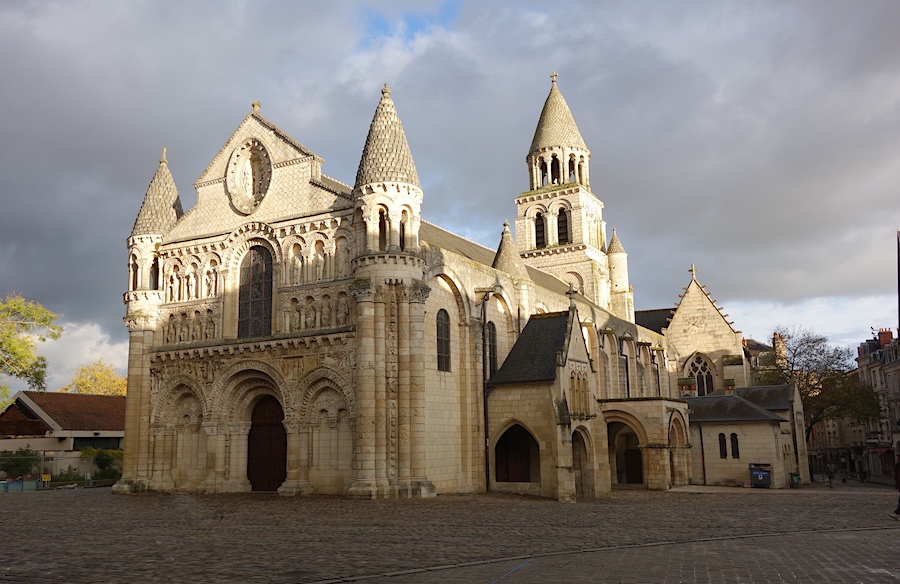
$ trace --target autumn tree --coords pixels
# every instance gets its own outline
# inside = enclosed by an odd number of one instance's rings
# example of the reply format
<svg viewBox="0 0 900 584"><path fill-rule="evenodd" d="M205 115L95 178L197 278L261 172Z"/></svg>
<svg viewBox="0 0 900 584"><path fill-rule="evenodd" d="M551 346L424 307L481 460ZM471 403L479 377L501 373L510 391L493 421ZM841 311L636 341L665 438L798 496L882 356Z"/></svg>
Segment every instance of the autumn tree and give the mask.
<svg viewBox="0 0 900 584"><path fill-rule="evenodd" d="M116 373L113 367L102 359L78 369L69 384L58 390L62 393L85 394L121 396L125 396L127 383L126 378Z"/></svg>
<svg viewBox="0 0 900 584"><path fill-rule="evenodd" d="M42 391L46 389L46 373L47 363L45 358L36 354L37 343L50 339L56 339L61 335L63 328L55 323L58 316L37 303L28 301L17 294L13 294L0 301L0 400L8 398L9 385L3 382L3 376L25 381L31 388Z"/></svg>
<svg viewBox="0 0 900 584"><path fill-rule="evenodd" d="M758 383L762 385L796 384L802 399L806 424L806 438L808 442L813 426L823 420L849 418L862 422L878 419L881 415L881 406L873 388L861 382L855 367L852 350L829 343L828 338L808 330L780 327L773 334L775 355L773 364L758 372Z"/></svg>

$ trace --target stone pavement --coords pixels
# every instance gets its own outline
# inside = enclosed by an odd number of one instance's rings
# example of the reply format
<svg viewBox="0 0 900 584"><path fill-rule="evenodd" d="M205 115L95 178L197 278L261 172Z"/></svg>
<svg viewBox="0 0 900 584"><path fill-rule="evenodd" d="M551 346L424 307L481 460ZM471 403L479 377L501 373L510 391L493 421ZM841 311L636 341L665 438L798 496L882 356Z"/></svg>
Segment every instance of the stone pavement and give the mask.
<svg viewBox="0 0 900 584"><path fill-rule="evenodd" d="M0 582L206 582L215 583L248 582L507 582L900 582L900 524L886 515L897 503L897 493L880 485L839 484L830 490L819 484L794 490L687 487L666 492L616 490L607 498L570 504L511 495L440 496L436 499L362 501L320 496L287 498L268 494L199 495L155 494L113 496L108 488L0 494Z"/></svg>

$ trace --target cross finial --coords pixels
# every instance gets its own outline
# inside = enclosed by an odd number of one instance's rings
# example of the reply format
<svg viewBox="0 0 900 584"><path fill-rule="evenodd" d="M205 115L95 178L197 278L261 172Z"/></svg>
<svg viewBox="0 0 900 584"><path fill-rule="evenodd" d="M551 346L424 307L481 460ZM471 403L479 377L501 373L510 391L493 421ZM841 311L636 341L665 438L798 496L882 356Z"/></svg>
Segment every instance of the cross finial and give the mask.
<svg viewBox="0 0 900 584"><path fill-rule="evenodd" d="M167 164L166 153L166 147L163 147L162 150L162 155L160 161L161 164Z"/></svg>
<svg viewBox="0 0 900 584"><path fill-rule="evenodd" d="M555 71L551 73L551 79L553 84L556 84L558 75Z"/></svg>
<svg viewBox="0 0 900 584"><path fill-rule="evenodd" d="M575 296L577 292L575 291L574 286L572 282L569 282L569 288L567 292L566 293L570 298L570 306L574 306L575 304Z"/></svg>
<svg viewBox="0 0 900 584"><path fill-rule="evenodd" d="M391 92L389 87L388 84L389 83L385 83L382 90L382 94L385 95L390 95Z"/></svg>
<svg viewBox="0 0 900 584"><path fill-rule="evenodd" d="M259 112L261 106L261 102L259 101L254 101L251 103L252 109L252 111L255 113Z"/></svg>
<svg viewBox="0 0 900 584"><path fill-rule="evenodd" d="M692 262L690 271L692 275L692 279L696 279L696 269L694 263L693 264Z"/></svg>

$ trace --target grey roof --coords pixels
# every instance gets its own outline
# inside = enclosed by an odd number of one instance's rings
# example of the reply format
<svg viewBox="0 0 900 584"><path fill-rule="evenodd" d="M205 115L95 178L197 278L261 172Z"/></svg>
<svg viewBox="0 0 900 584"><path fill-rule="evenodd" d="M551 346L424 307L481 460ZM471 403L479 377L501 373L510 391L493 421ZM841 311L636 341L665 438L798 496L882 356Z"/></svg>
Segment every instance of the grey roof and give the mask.
<svg viewBox="0 0 900 584"><path fill-rule="evenodd" d="M760 407L770 411L780 411L790 410L793 393L792 387L788 384L782 385L735 388L735 394L755 404Z"/></svg>
<svg viewBox="0 0 900 584"><path fill-rule="evenodd" d="M184 213L174 180L168 168L165 156L165 150L163 156L145 195L142 205L130 236L150 235L165 235L175 224Z"/></svg>
<svg viewBox="0 0 900 584"><path fill-rule="evenodd" d="M638 325L661 334L663 328L668 328L669 322L674 313L674 308L665 308L663 309L656 309L635 311L635 323Z"/></svg>
<svg viewBox="0 0 900 584"><path fill-rule="evenodd" d="M528 276L525 265L518 251L510 230L508 222L504 222L504 228L501 236L501 240L495 257L492 264L493 267L516 277L526 279Z"/></svg>
<svg viewBox="0 0 900 584"><path fill-rule="evenodd" d="M532 315L500 369L487 381L490 386L531 383L552 382L556 380L557 366L557 355L564 348L568 329L569 311Z"/></svg>
<svg viewBox="0 0 900 584"><path fill-rule="evenodd" d="M557 85L554 74L550 92L546 100L535 132L530 151L532 153L543 148L566 146L587 150L586 146L569 108Z"/></svg>
<svg viewBox="0 0 900 584"><path fill-rule="evenodd" d="M617 236L615 228L614 230L608 247L607 254L620 253L626 253L626 252L618 237Z"/></svg>
<svg viewBox="0 0 900 584"><path fill-rule="evenodd" d="M784 422L784 419L753 403L737 395L708 395L708 396L684 398L690 410L689 418L691 422L727 422L760 421L776 423Z"/></svg>
<svg viewBox="0 0 900 584"><path fill-rule="evenodd" d="M357 173L355 187L378 182L402 182L421 187L415 166L402 125L399 118L387 84L384 85L381 98L372 121Z"/></svg>

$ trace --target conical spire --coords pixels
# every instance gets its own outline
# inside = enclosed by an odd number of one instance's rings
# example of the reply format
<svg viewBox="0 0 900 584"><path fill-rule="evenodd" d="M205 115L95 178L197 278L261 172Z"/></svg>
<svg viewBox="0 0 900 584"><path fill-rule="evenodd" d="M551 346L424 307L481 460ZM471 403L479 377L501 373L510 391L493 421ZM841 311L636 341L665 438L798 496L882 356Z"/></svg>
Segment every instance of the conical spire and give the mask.
<svg viewBox="0 0 900 584"><path fill-rule="evenodd" d="M607 250L607 254L620 253L626 253L624 247L617 236L615 228L614 230Z"/></svg>
<svg viewBox="0 0 900 584"><path fill-rule="evenodd" d="M382 88L382 97L377 107L367 138L358 169L355 185L356 189L365 184L381 182L399 182L411 184L421 188L415 166L402 125L399 118L387 84Z"/></svg>
<svg viewBox="0 0 900 584"><path fill-rule="evenodd" d="M551 74L552 84L550 92L545 102L534 136L531 146L530 153L545 148L565 146L587 150L586 146L569 108L556 83L557 73Z"/></svg>
<svg viewBox="0 0 900 584"><path fill-rule="evenodd" d="M517 250L508 222L504 222L504 228L501 236L501 240L497 252L493 261L492 267L505 272L517 278L528 278L527 270Z"/></svg>
<svg viewBox="0 0 900 584"><path fill-rule="evenodd" d="M181 202L172 176L167 165L165 148L163 148L159 166L148 188L131 234L132 237L143 235L165 235L183 214Z"/></svg>

